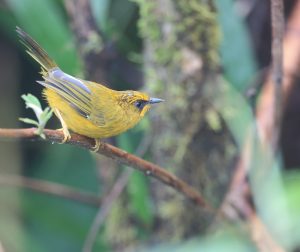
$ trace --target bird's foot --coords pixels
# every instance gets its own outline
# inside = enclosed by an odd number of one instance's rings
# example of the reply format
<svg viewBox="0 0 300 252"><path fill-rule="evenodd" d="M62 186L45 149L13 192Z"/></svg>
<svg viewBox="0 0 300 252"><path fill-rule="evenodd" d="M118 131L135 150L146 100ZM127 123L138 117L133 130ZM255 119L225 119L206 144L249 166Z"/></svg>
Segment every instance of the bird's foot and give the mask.
<svg viewBox="0 0 300 252"><path fill-rule="evenodd" d="M58 144L63 144L70 140L71 138L71 136L69 130L66 128L61 128L57 130L64 132L63 133L64 136L63 140Z"/></svg>
<svg viewBox="0 0 300 252"><path fill-rule="evenodd" d="M95 146L93 146L91 150L93 151L91 152L97 152L99 150L101 143L100 139L96 139L95 137L94 141L95 139Z"/></svg>
<svg viewBox="0 0 300 252"><path fill-rule="evenodd" d="M54 112L59 119L61 123L62 127L62 128L58 130L61 130L63 133L64 137L61 143L59 144L62 144L70 140L71 138L71 136L67 126L60 112L56 107L54 110Z"/></svg>

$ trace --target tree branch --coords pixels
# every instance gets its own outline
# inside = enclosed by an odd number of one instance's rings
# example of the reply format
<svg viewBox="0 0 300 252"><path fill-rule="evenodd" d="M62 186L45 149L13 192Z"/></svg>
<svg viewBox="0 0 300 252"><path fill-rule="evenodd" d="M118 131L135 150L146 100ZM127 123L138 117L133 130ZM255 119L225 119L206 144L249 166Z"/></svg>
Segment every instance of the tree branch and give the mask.
<svg viewBox="0 0 300 252"><path fill-rule="evenodd" d="M39 192L48 194L61 197L75 201L96 206L99 206L101 203L101 199L97 196L92 193L77 190L71 187L52 182L35 179L29 178L22 176L14 175L10 175L0 174L0 186L8 186L21 187L25 188Z"/></svg>
<svg viewBox="0 0 300 252"><path fill-rule="evenodd" d="M300 42L299 38L300 16L300 2L296 1L286 27L287 29L283 41L283 76L281 90L280 90L282 98L282 107L284 108L286 102L289 96L291 91L294 87L295 79L298 76L300 60ZM275 90L274 91L275 86L271 76L270 74L264 84L261 94L261 97L257 106L256 113L259 134L264 145L275 143L272 139L276 132L274 132L274 120L276 117L275 113L276 113L274 106ZM281 9L277 10L281 12ZM282 111L282 108L279 109Z"/></svg>
<svg viewBox="0 0 300 252"><path fill-rule="evenodd" d="M272 76L274 88L275 89L274 96L274 104L273 104L275 112L274 117L274 126L273 124L275 134L274 135L272 145L275 152L277 148L281 122L282 108L282 90L283 68L283 48L284 26L284 11L283 0L271 0L271 9L272 37Z"/></svg>
<svg viewBox="0 0 300 252"><path fill-rule="evenodd" d="M193 202L197 205L206 209L210 211L215 211L204 199L200 193L192 187L186 183L164 169L159 166L128 153L116 147L106 143L101 142L100 147L97 153L101 154L114 160L121 164L123 164L139 170L147 175L157 179L163 183L173 188L182 194ZM0 128L0 138L13 138L17 139L42 140L39 136L35 135L36 128L16 129L6 129ZM94 140L77 134L71 134L71 139L66 143L73 145L92 150L95 144ZM43 133L45 134L46 140L51 142L60 143L63 139L63 133L58 130L53 130L45 129Z"/></svg>

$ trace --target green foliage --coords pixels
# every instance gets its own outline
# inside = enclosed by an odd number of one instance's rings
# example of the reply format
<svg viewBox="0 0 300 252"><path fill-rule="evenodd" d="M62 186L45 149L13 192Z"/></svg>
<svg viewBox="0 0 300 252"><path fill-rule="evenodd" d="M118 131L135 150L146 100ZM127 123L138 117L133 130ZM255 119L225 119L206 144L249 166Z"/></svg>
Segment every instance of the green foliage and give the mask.
<svg viewBox="0 0 300 252"><path fill-rule="evenodd" d="M0 216L2 225L0 227L0 240L7 251L41 252L54 251L80 251L96 211L95 207L35 192L20 189L13 193L1 188L0 199ZM29 0L20 1L14 0L6 0L9 9L0 9L0 25L25 54L24 47L18 42L15 30L16 25L22 28L36 39L47 51L63 70L71 74L82 74L80 58L79 60L73 38L63 5L62 1L45 0L41 1ZM26 151L24 160L21 167L26 176L40 179L53 181L73 186L80 190L88 190L99 194L99 182L97 178L95 168L96 164L88 151L64 145L53 145L25 142L22 149ZM38 99L31 95L25 95L21 97L25 100L27 108L32 108L38 119L23 118L24 122L38 126L41 132L51 114L50 108L43 110ZM20 77L26 78L21 84L28 93L29 86L27 80L36 75L38 66L34 61L31 66L37 66L31 70L29 65L21 65ZM104 249L106 245L101 238L97 244L97 249ZM14 199L17 203L12 205ZM26 53L29 62L29 57Z"/></svg>
<svg viewBox="0 0 300 252"><path fill-rule="evenodd" d="M131 176L128 185L128 191L130 199L129 204L132 215L134 216L145 225L149 227L152 223L154 217L153 214L151 207L150 201L149 186L147 179L144 174L142 174L138 172L134 172Z"/></svg>
<svg viewBox="0 0 300 252"><path fill-rule="evenodd" d="M107 27L108 18L109 14L109 9L111 1L109 0L90 0L90 4L92 13L95 20L99 28L105 33L106 33Z"/></svg>
<svg viewBox="0 0 300 252"><path fill-rule="evenodd" d="M22 214L26 220L26 230L28 241L24 250L32 252L31 246L37 246L42 247L42 250L36 250L37 252L64 251L81 251L85 239L96 212L96 207L64 199L28 191L23 191L22 196ZM30 168L26 173L26 175L37 179L48 180L74 187L80 190L85 190L90 192L99 193L99 184L96 175L95 162L90 156L89 152L81 149L70 146L58 145L50 145L44 153L40 155L31 163ZM97 244L97 249L106 246L104 242L100 240Z"/></svg>
<svg viewBox="0 0 300 252"><path fill-rule="evenodd" d="M141 42L136 32L136 25L134 22L137 17L137 5L129 0L120 1L116 0L90 0L90 2L92 13L98 27L105 42L109 41L113 41L121 53L126 56L130 61L131 57L129 55L139 53L141 49Z"/></svg>
<svg viewBox="0 0 300 252"><path fill-rule="evenodd" d="M129 208L130 214L140 221L144 225L148 226L152 223L154 216L151 208L149 186L148 181L144 174L137 171L133 171L128 183L127 190L129 198ZM133 130L125 134L118 136L118 144L121 148L126 150L134 154L134 150L138 148L140 140L143 136L143 131L146 129L144 128L147 120L142 120L144 121L140 124Z"/></svg>
<svg viewBox="0 0 300 252"><path fill-rule="evenodd" d="M80 61L76 52L75 45L71 31L63 16L62 10L59 8L58 4L51 0L36 1L34 0L6 0L7 3L14 17L18 21L18 26L22 28L40 43L63 70L71 74L78 74L82 72L80 68Z"/></svg>
<svg viewBox="0 0 300 252"><path fill-rule="evenodd" d="M279 155L273 157L267 148L262 148L255 125L255 121L249 104L239 92L232 86L224 81L216 93L214 102L217 109L221 114L226 123L230 129L233 136L240 149L245 148L246 142L252 158L247 160L248 164L250 183L256 210L271 233L275 240L289 250L293 250L300 245L298 237L300 236L299 228L300 224L298 216L300 209L300 203L299 198L300 192L299 173L282 172L282 163Z"/></svg>
<svg viewBox="0 0 300 252"><path fill-rule="evenodd" d="M253 116L252 110L248 102L241 93L236 90L231 84L222 79L220 81L221 83L218 88L214 90L214 103L222 117L225 121L229 128L239 148L243 148L244 144L246 140L245 136L253 129L255 120Z"/></svg>
<svg viewBox="0 0 300 252"><path fill-rule="evenodd" d="M244 236L237 230L233 231L227 230L223 230L218 232L218 234L213 236L208 236L204 238L200 239L193 239L189 241L175 244L168 244L158 245L151 249L145 249L139 251L148 252L162 252L166 251L179 252L229 252L233 251L246 252L252 252L256 251L254 245Z"/></svg>
<svg viewBox="0 0 300 252"><path fill-rule="evenodd" d="M36 97L31 94L27 94L26 96L25 94L21 96L24 101L25 101L26 107L27 108L31 108L34 112L38 121L32 120L34 119L24 118L19 118L19 120L25 123L34 125L38 128L37 129L35 133L45 139L45 135L43 133L44 127L45 129L46 124L51 117L53 113L52 109L48 107L46 107L43 111L40 101Z"/></svg>
<svg viewBox="0 0 300 252"><path fill-rule="evenodd" d="M126 35L126 30L130 28L130 24L134 17L135 11L136 13L137 7L131 0L123 1L113 0L115 1L111 1L111 10L110 21L113 26L115 30L115 35L121 39L123 35Z"/></svg>
<svg viewBox="0 0 300 252"><path fill-rule="evenodd" d="M228 81L232 85L241 92L244 92L250 86L251 82L254 78L257 68L253 51L251 46L250 39L245 26L242 19L238 15L235 11L233 3L233 0L214 0L218 10L218 14L219 22L222 32L222 41L220 49L222 66L224 66L225 76Z"/></svg>

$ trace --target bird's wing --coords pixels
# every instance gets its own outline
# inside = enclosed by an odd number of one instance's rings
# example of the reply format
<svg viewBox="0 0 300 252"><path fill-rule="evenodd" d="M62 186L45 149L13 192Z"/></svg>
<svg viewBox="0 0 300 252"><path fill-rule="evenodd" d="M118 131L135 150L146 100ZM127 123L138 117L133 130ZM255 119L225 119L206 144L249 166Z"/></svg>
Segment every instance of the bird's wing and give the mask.
<svg viewBox="0 0 300 252"><path fill-rule="evenodd" d="M56 68L49 72L48 76L44 76L44 81L38 81L39 84L54 91L58 94L65 100L81 115L88 119L90 115L92 110L91 97L91 91L85 83L79 79L65 73L58 68Z"/></svg>

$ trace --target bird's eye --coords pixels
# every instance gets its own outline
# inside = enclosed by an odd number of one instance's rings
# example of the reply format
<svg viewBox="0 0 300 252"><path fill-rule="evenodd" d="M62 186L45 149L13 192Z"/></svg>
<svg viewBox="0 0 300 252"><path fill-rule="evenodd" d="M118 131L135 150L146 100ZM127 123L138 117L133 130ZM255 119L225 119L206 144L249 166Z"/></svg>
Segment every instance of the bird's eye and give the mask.
<svg viewBox="0 0 300 252"><path fill-rule="evenodd" d="M140 110L142 110L145 104L145 102L141 100L139 100L134 103L135 107L136 107Z"/></svg>

